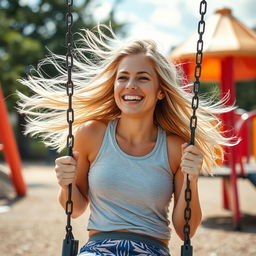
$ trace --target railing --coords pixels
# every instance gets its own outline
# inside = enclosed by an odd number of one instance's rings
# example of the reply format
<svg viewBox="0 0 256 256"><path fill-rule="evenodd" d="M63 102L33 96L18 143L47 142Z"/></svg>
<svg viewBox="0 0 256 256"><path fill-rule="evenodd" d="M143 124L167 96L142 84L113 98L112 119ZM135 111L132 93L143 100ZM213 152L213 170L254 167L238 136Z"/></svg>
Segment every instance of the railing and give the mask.
<svg viewBox="0 0 256 256"><path fill-rule="evenodd" d="M237 145L235 146L236 158L236 164L238 164L240 168L239 167L240 171L237 176L243 176L245 175L247 171L245 167L245 165L247 165L253 162L254 162L256 167L256 110L250 112L244 113L240 116L236 122L235 127L235 129L237 136L241 138L241 142Z"/></svg>

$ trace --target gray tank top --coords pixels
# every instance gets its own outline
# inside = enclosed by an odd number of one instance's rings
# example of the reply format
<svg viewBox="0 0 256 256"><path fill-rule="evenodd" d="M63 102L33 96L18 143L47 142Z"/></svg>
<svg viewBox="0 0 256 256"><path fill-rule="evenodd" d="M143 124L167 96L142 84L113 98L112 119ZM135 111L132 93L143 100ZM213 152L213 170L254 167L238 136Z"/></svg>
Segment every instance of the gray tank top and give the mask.
<svg viewBox="0 0 256 256"><path fill-rule="evenodd" d="M87 228L105 231L112 231L121 229L125 229L134 232L146 234L157 238L170 239L170 232L168 216L168 209L173 193L173 175L170 169L168 160L165 131L159 127L156 144L151 152L143 156L132 156L122 151L119 146L116 140L116 129L118 118L109 122L105 133L101 147L95 159L90 168L88 176L89 182L89 190L88 194L90 202L90 208L91 212Z"/></svg>

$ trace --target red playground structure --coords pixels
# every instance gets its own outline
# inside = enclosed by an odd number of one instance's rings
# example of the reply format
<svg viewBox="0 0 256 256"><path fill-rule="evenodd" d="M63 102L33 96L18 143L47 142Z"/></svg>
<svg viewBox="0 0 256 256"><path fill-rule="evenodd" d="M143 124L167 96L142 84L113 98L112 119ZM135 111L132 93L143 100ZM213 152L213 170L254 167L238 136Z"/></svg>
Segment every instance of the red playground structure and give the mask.
<svg viewBox="0 0 256 256"><path fill-rule="evenodd" d="M202 69L202 81L215 82L219 82L220 86L220 94L221 98L229 93L229 98L225 105L230 106L234 105L236 93L234 83L238 81L252 80L256 78L256 33L234 18L230 9L226 8L216 11L206 22L205 31L203 68ZM231 135L235 135L241 138L241 142L235 147L228 148L224 156L225 160L223 164L214 172L217 176L222 177L222 183L223 191L222 195L224 208L232 210L235 229L240 230L241 216L239 204L239 198L237 186L237 178L247 178L256 187L256 111L241 114L237 111L232 111L221 116L225 130ZM197 32L186 41L171 52L170 59L181 65L188 81L193 81L194 73L194 63L195 55L194 48L195 47Z"/></svg>
<svg viewBox="0 0 256 256"><path fill-rule="evenodd" d="M26 191L27 189L22 175L21 168L21 162L17 146L13 132L11 126L9 122L7 110L5 105L4 98L1 87L0 88L0 117L1 115L0 122L0 151L2 151L5 159L9 166L10 170L10 177L14 187L15 187L16 192L17 196L24 196L26 195Z"/></svg>

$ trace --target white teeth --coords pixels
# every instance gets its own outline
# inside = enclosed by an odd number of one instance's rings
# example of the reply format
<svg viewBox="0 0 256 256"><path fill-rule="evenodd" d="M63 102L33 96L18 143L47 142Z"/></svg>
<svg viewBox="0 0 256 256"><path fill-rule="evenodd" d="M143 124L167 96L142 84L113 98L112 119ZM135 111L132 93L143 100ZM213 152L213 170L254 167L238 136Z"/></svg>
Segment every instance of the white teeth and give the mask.
<svg viewBox="0 0 256 256"><path fill-rule="evenodd" d="M139 96L136 96L126 95L122 98L124 98L124 100L140 100L143 98Z"/></svg>

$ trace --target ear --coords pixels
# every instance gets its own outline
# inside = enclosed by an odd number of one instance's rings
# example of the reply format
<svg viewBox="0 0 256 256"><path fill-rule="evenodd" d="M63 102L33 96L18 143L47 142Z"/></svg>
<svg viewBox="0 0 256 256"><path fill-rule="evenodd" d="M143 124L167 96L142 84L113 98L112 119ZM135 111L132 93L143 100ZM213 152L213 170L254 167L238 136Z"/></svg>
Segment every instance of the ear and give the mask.
<svg viewBox="0 0 256 256"><path fill-rule="evenodd" d="M165 96L165 94L161 89L158 94L158 97L156 97L160 100L162 100Z"/></svg>

